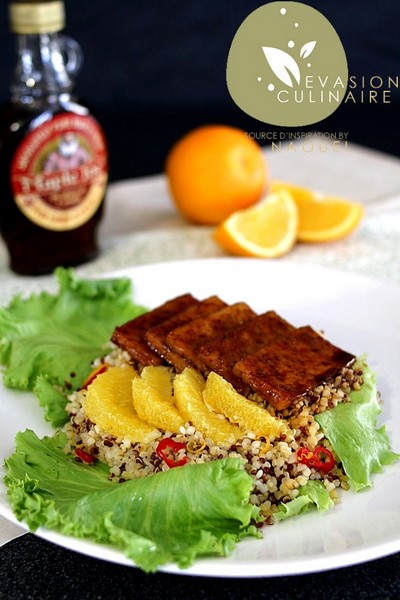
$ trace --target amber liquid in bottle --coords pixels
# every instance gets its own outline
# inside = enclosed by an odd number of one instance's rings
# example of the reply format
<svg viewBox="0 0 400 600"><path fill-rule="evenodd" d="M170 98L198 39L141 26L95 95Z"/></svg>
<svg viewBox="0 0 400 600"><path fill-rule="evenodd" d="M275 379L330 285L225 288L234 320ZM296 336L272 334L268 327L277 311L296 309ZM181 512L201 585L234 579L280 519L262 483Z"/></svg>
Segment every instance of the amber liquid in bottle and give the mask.
<svg viewBox="0 0 400 600"><path fill-rule="evenodd" d="M57 32L46 34L18 35L18 58L11 89L12 95L10 103L0 109L0 232L7 246L10 258L10 266L16 273L36 275L52 272L57 266L74 266L92 259L98 252L97 229L102 213L107 181L107 149L102 129L88 110L71 97L72 76L78 69L80 47L68 38L59 37Z"/></svg>
<svg viewBox="0 0 400 600"><path fill-rule="evenodd" d="M69 230L60 231L43 228L24 215L15 202L14 195L10 183L10 174L12 161L18 147L28 133L35 129L35 125L48 116L48 111L32 115L29 111L10 105L2 109L0 117L0 230L3 238L8 248L10 259L10 266L16 273L37 275L52 272L56 266L74 266L93 259L98 254L97 235L97 227L102 216L104 194L98 208L90 219L80 226ZM14 131L17 123L19 128Z"/></svg>

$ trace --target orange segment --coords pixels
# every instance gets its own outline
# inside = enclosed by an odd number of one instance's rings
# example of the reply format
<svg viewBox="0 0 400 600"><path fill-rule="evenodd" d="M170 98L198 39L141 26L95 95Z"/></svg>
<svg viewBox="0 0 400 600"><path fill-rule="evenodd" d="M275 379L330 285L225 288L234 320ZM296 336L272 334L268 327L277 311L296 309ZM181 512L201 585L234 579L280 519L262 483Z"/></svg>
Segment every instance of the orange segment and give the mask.
<svg viewBox="0 0 400 600"><path fill-rule="evenodd" d="M88 418L105 432L116 437L128 438L132 443L139 442L148 443L161 435L157 429L140 419L133 407L132 398L132 381L139 376L131 366L124 367L111 367L105 372L97 376L89 386L84 403L85 414Z"/></svg>
<svg viewBox="0 0 400 600"><path fill-rule="evenodd" d="M216 444L231 445L241 437L241 431L237 426L230 423L207 408L203 399L203 391L205 386L205 382L202 376L196 370L189 368L185 368L183 372L177 375L174 381L174 390L176 401L176 405L180 413L187 422L191 422L197 430L201 432L204 436L209 438Z"/></svg>
<svg viewBox="0 0 400 600"><path fill-rule="evenodd" d="M243 396L234 389L232 385L215 372L211 372L208 376L204 392L204 401L207 407L216 412L223 414L233 423L237 424L244 433L252 432L258 437L273 438L278 437L282 434L289 434L290 431L286 422L274 417L261 405Z"/></svg>
<svg viewBox="0 0 400 600"><path fill-rule="evenodd" d="M162 400L174 404L173 389L173 375L171 367L161 366L145 366L142 370L140 375L141 379L151 386L156 389L158 394L162 395Z"/></svg>
<svg viewBox="0 0 400 600"><path fill-rule="evenodd" d="M184 426L185 422L174 405L171 397L167 398L162 389L158 389L141 378L142 377L138 377L132 380L132 387L133 405L139 416L142 420L160 429L174 433L178 433L181 426Z"/></svg>
<svg viewBox="0 0 400 600"><path fill-rule="evenodd" d="M342 198L326 195L309 189L274 180L271 184L271 191L277 193L285 191L290 193L297 205L299 216L298 233L297 237L299 241L308 242L318 242L331 241L345 237L357 227L363 215L363 208L361 204Z"/></svg>
<svg viewBox="0 0 400 600"><path fill-rule="evenodd" d="M266 258L272 258L280 256L288 252L293 246L296 240L298 223L298 212L296 204L290 194L284 190L279 190L278 192L267 195L263 201L254 207L234 213L218 227L214 233L215 240L227 250L237 255Z"/></svg>

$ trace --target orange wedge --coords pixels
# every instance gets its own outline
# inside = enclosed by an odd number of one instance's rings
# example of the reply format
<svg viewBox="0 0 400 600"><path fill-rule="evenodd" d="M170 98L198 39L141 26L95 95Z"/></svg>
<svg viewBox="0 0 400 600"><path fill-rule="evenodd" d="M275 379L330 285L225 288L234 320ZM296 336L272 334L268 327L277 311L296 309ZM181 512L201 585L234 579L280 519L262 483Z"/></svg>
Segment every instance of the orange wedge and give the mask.
<svg viewBox="0 0 400 600"><path fill-rule="evenodd" d="M271 186L272 193L289 192L297 205L299 217L297 237L299 241L308 242L321 242L337 240L350 234L358 225L363 215L363 208L361 204L343 198L327 195L280 181L272 181Z"/></svg>
<svg viewBox="0 0 400 600"><path fill-rule="evenodd" d="M227 250L237 255L264 258L272 258L280 256L288 252L293 246L297 238L298 218L297 206L292 197L287 191L282 189L274 193L270 193L257 205L248 209L235 212L223 222L214 233L215 240Z"/></svg>

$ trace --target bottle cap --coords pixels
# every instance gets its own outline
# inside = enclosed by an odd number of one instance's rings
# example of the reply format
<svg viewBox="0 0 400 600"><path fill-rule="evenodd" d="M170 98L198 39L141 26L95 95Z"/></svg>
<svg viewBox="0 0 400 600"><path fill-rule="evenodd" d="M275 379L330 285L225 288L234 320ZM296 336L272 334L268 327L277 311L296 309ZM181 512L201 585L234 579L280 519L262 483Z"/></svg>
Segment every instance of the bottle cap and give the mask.
<svg viewBox="0 0 400 600"><path fill-rule="evenodd" d="M59 0L22 0L13 0L9 7L10 28L13 33L22 34L30 34L51 33L59 31L63 29L65 24L65 15L64 2Z"/></svg>

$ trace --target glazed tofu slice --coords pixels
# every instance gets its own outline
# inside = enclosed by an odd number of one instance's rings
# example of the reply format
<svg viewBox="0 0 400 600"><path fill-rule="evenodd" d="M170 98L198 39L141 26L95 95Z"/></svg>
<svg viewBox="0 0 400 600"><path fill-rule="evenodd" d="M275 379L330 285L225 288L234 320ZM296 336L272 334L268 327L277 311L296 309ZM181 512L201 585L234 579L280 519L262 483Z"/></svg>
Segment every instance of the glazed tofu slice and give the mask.
<svg viewBox="0 0 400 600"><path fill-rule="evenodd" d="M178 313L169 319L165 320L155 327L151 328L145 334L145 339L153 350L169 363L174 366L179 373L187 366L191 366L190 361L183 356L175 352L167 345L166 340L167 336L172 330L193 320L203 318L220 309L226 306L226 303L216 296L213 296L202 301L198 301L187 309Z"/></svg>
<svg viewBox="0 0 400 600"><path fill-rule="evenodd" d="M275 340L264 346L256 352L237 362L233 369L234 374L239 377L255 392L277 409L282 410L294 404L299 398L318 385L323 383L353 361L355 356L335 346L326 340L309 326L305 326L293 331L291 336Z"/></svg>
<svg viewBox="0 0 400 600"><path fill-rule="evenodd" d="M238 376L233 373L233 368L237 362L249 355L254 353L263 346L276 339L280 339L292 333L296 329L274 311L269 311L246 321L220 339L213 339L200 348L199 357L210 371L215 371L234 386L238 392L245 394L249 392L248 385Z"/></svg>
<svg viewBox="0 0 400 600"><path fill-rule="evenodd" d="M237 303L214 312L207 317L203 318L195 319L173 330L167 335L166 342L170 349L182 356L203 373L209 370L202 360L199 355L199 350L204 344L213 339L219 339L229 331L255 316L254 312L246 303Z"/></svg>
<svg viewBox="0 0 400 600"><path fill-rule="evenodd" d="M185 294L163 304L159 307L144 314L134 319L115 329L112 337L112 341L123 350L127 351L135 363L143 365L159 365L164 363L163 359L155 352L150 347L145 339L145 335L148 330L177 314L198 303L198 301L190 294Z"/></svg>

